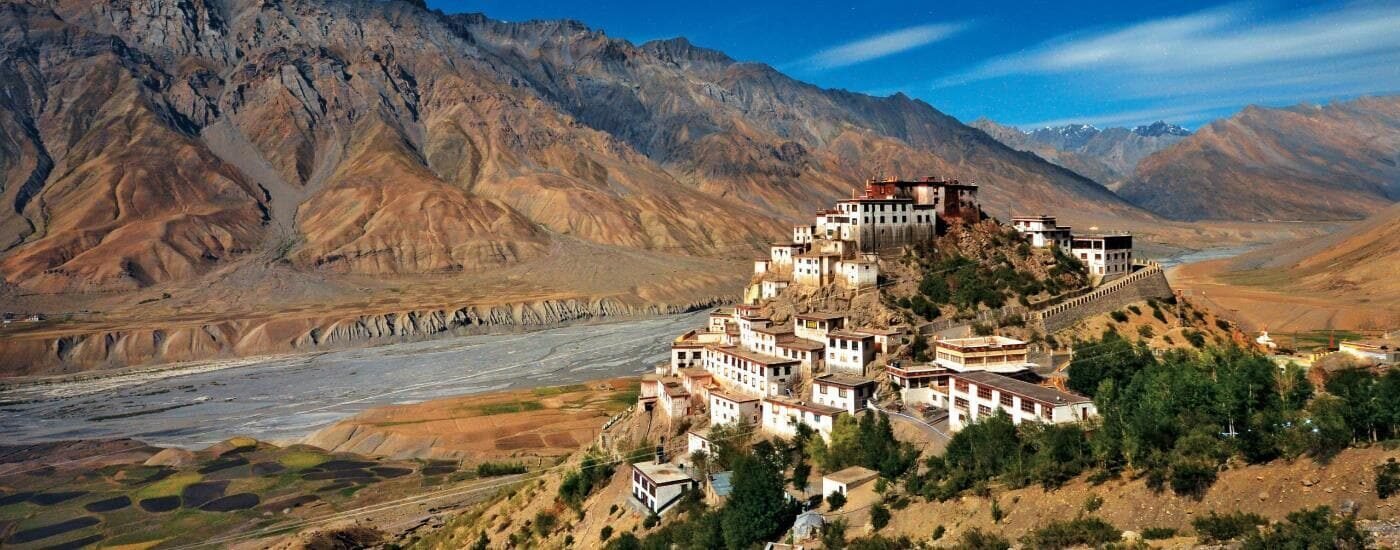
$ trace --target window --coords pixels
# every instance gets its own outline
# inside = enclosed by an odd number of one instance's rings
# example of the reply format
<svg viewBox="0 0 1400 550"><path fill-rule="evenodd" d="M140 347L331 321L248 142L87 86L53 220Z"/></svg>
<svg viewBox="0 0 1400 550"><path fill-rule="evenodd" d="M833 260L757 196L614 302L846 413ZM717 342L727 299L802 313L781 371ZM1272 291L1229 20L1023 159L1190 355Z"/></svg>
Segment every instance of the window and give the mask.
<svg viewBox="0 0 1400 550"><path fill-rule="evenodd" d="M1013 400L1012 396L1005 392L1001 392L999 398L1000 396L1000 402L1004 407L1011 408L1013 405Z"/></svg>
<svg viewBox="0 0 1400 550"><path fill-rule="evenodd" d="M985 387L979 386L977 392L978 397L982 399L989 400L992 398L992 393L991 389Z"/></svg>
<svg viewBox="0 0 1400 550"><path fill-rule="evenodd" d="M988 415L991 413L991 409L984 405L979 405L978 409L979 415Z"/></svg>
<svg viewBox="0 0 1400 550"><path fill-rule="evenodd" d="M956 408L963 410L968 410L969 405L967 400L963 398L955 398L955 404Z"/></svg>
<svg viewBox="0 0 1400 550"><path fill-rule="evenodd" d="M1020 409L1025 412L1034 414L1034 402L1023 398L1021 401Z"/></svg>
<svg viewBox="0 0 1400 550"><path fill-rule="evenodd" d="M1042 413L1042 417L1048 420L1052 419L1052 409L1047 406L1043 406L1041 411Z"/></svg>
<svg viewBox="0 0 1400 550"><path fill-rule="evenodd" d="M956 388L957 390L965 393L969 391L969 384L965 381L959 379L956 383Z"/></svg>

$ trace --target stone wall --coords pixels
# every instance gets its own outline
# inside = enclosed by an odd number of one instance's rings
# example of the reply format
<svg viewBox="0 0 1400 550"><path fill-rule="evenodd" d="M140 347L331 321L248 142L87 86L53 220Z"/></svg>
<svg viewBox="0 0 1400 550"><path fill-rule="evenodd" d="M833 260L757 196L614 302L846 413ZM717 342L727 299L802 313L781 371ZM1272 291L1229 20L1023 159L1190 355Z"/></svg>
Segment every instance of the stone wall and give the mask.
<svg viewBox="0 0 1400 550"><path fill-rule="evenodd" d="M1046 334L1051 334L1064 329L1085 318L1110 312L1135 302L1153 298L1165 299L1173 296L1173 292L1161 267L1154 263L1140 265L1138 270L1127 276L1110 282L1091 292L1034 312L1029 320L1039 323Z"/></svg>

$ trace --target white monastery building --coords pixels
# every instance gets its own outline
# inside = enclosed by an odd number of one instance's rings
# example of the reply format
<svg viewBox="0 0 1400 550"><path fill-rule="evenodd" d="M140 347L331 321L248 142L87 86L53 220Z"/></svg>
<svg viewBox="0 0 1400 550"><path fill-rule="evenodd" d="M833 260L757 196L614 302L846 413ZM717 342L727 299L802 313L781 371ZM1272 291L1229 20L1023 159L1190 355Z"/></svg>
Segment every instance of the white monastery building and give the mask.
<svg viewBox="0 0 1400 550"><path fill-rule="evenodd" d="M990 372L950 372L946 401L951 404L949 415L949 428L955 432L985 416L991 415L998 409L1005 411L1015 424L1030 421L1053 423L1064 423L1081 421L1095 416L1097 412L1092 400L1086 397L1048 388Z"/></svg>

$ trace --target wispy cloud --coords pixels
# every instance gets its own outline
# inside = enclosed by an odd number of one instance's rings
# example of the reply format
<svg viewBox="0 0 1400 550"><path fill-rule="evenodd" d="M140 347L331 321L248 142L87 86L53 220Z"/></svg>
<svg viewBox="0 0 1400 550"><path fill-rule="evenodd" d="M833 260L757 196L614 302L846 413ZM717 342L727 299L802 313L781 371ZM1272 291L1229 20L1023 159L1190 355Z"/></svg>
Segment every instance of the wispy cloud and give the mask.
<svg viewBox="0 0 1400 550"><path fill-rule="evenodd" d="M1393 3L1354 3L1331 8L1279 13L1243 5L1233 5L1177 16L1063 35L1013 54L993 58L933 83L934 88L959 86L1004 77L1048 76L1077 95L1156 105L1112 114L1097 114L1072 120L1099 124L1132 123L1152 119L1199 119L1218 110L1257 102L1310 100L1400 90L1400 5ZM1052 125L1070 119L1035 122Z"/></svg>
<svg viewBox="0 0 1400 550"><path fill-rule="evenodd" d="M971 24L966 22L927 24L899 29L821 50L805 58L787 64L783 67L813 70L824 70L848 66L907 51L949 38L965 30Z"/></svg>

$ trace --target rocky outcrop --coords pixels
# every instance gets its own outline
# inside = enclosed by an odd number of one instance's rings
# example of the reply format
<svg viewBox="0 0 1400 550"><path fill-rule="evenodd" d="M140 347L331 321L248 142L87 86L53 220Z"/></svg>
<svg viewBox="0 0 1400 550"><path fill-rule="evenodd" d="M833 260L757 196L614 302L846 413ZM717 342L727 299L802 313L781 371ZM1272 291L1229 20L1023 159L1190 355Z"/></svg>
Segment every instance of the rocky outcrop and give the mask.
<svg viewBox="0 0 1400 550"><path fill-rule="evenodd" d="M588 300L546 300L526 303L418 309L341 317L289 316L232 320L205 324L146 329L81 332L52 336L8 338L0 341L0 365L7 365L6 375L63 374L99 369L269 354L312 351L416 340L438 336L496 330L519 330L571 322L675 314L723 304L726 299L715 297L685 303L655 304L608 298Z"/></svg>

